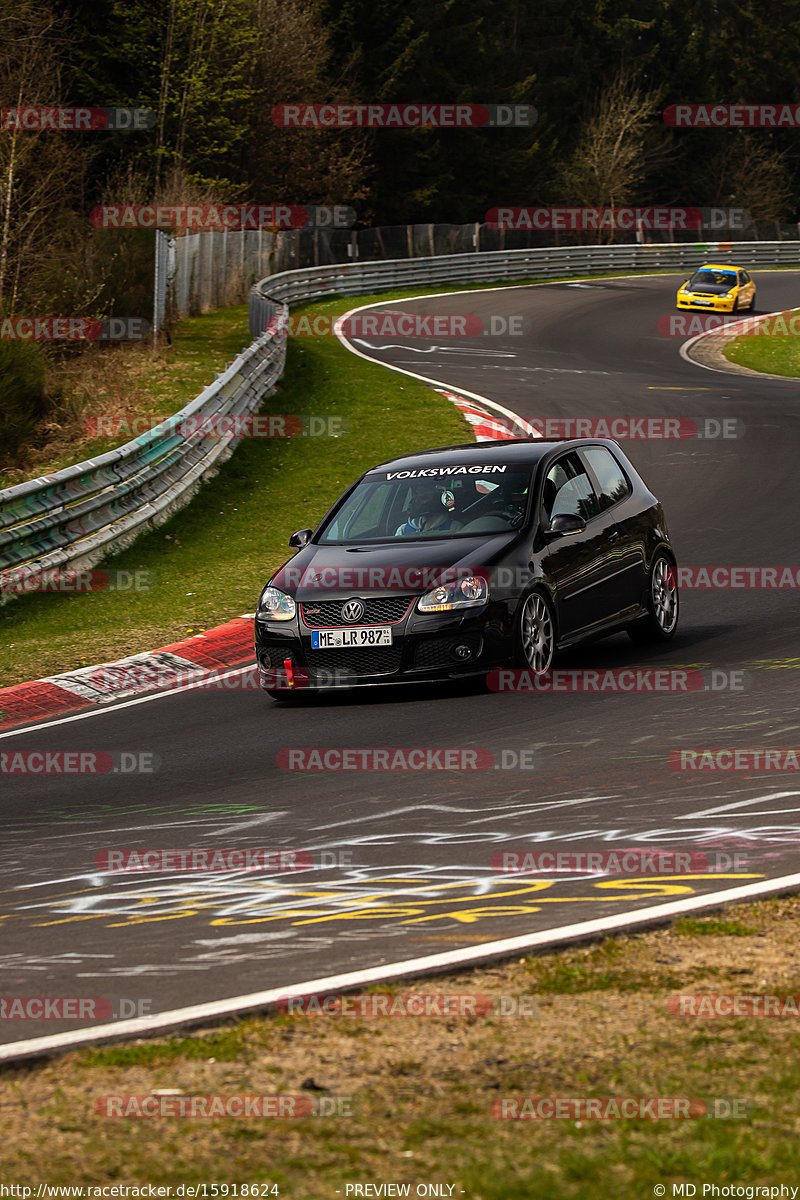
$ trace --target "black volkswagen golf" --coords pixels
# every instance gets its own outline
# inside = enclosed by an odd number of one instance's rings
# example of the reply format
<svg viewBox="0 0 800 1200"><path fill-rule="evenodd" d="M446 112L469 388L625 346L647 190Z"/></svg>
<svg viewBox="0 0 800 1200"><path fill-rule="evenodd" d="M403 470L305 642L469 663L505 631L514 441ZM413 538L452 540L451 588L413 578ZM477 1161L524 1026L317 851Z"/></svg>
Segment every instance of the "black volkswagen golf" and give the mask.
<svg viewBox="0 0 800 1200"><path fill-rule="evenodd" d="M558 650L624 629L637 641L665 641L674 635L678 620L676 565L662 508L614 440L520 440L439 448L393 460L368 471L344 493L314 531L304 528L289 539L297 553L273 575L259 598L255 621L256 654L261 687L284 700L305 690L448 679L510 666L538 672L548 671Z"/></svg>

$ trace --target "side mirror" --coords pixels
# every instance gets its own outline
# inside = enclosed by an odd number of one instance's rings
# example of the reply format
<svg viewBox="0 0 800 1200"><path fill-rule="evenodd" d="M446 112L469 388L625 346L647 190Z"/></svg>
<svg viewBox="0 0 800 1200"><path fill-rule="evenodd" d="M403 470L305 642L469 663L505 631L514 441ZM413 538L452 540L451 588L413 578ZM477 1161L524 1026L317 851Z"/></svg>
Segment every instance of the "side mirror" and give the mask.
<svg viewBox="0 0 800 1200"><path fill-rule="evenodd" d="M551 538L561 537L583 533L586 528L585 520L574 514L558 514L551 519L550 526L545 531L546 537Z"/></svg>
<svg viewBox="0 0 800 1200"><path fill-rule="evenodd" d="M303 529L292 534L289 539L289 546L298 550L304 548L308 543L314 530L308 529Z"/></svg>

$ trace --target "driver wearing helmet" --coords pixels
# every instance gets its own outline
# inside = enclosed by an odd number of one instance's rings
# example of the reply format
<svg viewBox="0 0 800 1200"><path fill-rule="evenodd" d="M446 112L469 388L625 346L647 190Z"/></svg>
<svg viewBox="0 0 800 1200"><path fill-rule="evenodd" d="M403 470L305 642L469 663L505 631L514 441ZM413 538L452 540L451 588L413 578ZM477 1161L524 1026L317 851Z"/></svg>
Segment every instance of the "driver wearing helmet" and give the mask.
<svg viewBox="0 0 800 1200"><path fill-rule="evenodd" d="M408 518L405 523L399 526L395 536L412 536L419 533L436 531L451 532L461 529L461 523L452 519L448 510L455 502L451 491L441 491L436 485L426 481L416 488L407 508Z"/></svg>

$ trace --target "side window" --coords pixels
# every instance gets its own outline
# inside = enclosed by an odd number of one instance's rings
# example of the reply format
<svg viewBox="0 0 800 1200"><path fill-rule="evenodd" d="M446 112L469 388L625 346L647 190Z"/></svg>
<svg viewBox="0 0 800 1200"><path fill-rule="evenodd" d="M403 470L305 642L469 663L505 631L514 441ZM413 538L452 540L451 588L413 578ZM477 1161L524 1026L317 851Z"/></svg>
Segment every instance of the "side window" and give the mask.
<svg viewBox="0 0 800 1200"><path fill-rule="evenodd" d="M592 447L584 450L583 452L598 482L600 490L600 503L601 509L607 509L625 497L630 493L630 485L616 460L608 450L602 447Z"/></svg>
<svg viewBox="0 0 800 1200"><path fill-rule="evenodd" d="M560 458L549 469L543 486L542 501L548 518L558 515L567 514L575 515L587 520L596 515L600 510L598 499L583 465L576 453L572 452Z"/></svg>
<svg viewBox="0 0 800 1200"><path fill-rule="evenodd" d="M744 285L750 282L750 277L746 271L740 271L740 284Z"/></svg>

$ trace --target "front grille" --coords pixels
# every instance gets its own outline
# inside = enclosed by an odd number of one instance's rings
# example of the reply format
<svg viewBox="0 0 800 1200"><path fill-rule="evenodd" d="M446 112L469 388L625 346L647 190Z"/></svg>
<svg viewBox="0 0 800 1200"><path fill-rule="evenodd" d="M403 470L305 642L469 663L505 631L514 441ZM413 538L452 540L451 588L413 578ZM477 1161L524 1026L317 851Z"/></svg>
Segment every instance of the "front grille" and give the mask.
<svg viewBox="0 0 800 1200"><path fill-rule="evenodd" d="M340 627L350 625L393 624L398 622L404 617L414 598L413 596L383 596L363 600L365 607L364 615L355 622L345 622L342 617L342 609L351 597L301 604L301 613L305 626L315 628Z"/></svg>
<svg viewBox="0 0 800 1200"><path fill-rule="evenodd" d="M480 639L479 635L472 634L468 636L431 639L420 643L415 647L414 664L415 668L428 669L451 668L458 665L464 665L474 662L480 651ZM468 658L461 658L455 655L455 648L464 645L468 646L472 653Z"/></svg>
<svg viewBox="0 0 800 1200"><path fill-rule="evenodd" d="M382 647L347 648L319 651L309 650L307 654L309 669L312 679L320 675L328 677L356 677L397 673L400 667L401 655L400 645Z"/></svg>

